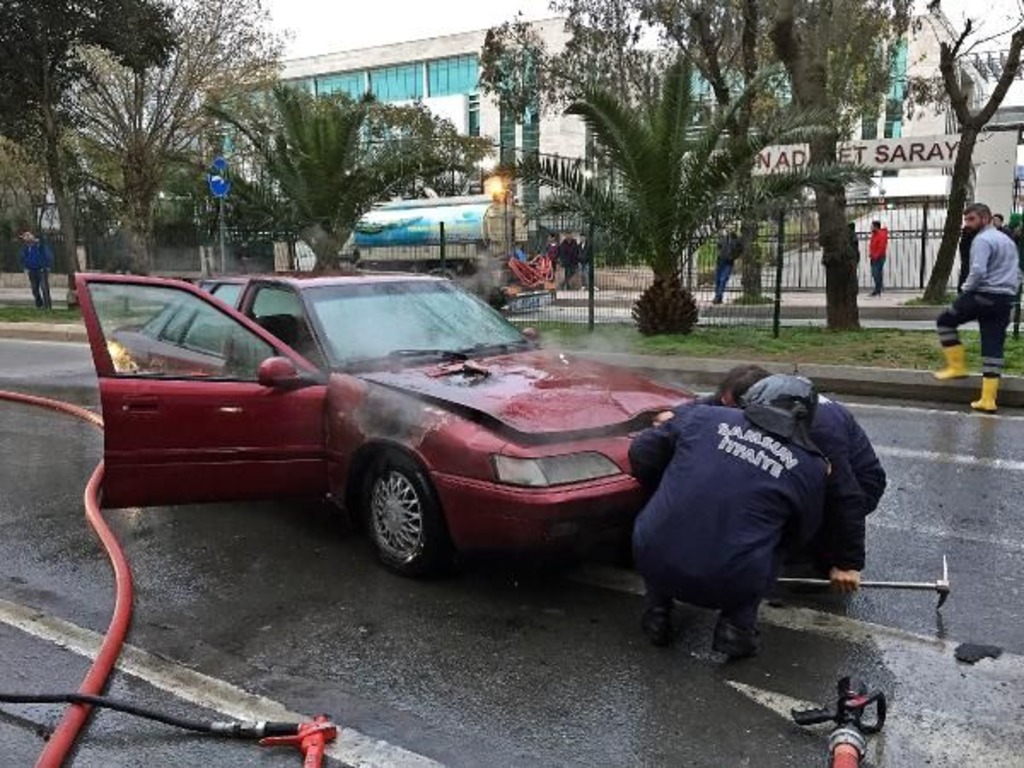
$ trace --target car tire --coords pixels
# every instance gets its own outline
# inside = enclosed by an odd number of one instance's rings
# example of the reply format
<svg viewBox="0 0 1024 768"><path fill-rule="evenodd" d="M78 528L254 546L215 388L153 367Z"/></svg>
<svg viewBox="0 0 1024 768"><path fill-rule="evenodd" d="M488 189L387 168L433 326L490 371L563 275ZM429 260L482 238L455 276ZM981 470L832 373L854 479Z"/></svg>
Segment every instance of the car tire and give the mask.
<svg viewBox="0 0 1024 768"><path fill-rule="evenodd" d="M362 509L366 530L380 560L389 570L404 576L431 576L443 572L451 565L453 550L441 508L431 483L417 463L408 456L397 451L387 451L371 464L363 486Z"/></svg>

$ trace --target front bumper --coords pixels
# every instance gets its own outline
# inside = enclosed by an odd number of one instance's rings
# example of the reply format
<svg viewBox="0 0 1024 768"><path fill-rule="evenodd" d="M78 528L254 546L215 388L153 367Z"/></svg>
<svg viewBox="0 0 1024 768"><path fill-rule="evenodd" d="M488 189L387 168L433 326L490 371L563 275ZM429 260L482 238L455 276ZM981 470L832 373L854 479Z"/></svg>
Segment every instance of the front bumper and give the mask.
<svg viewBox="0 0 1024 768"><path fill-rule="evenodd" d="M460 550L530 551L585 545L628 533L644 500L643 492L633 477L624 474L589 482L549 488L522 488L445 474L434 474L433 478L454 544Z"/></svg>

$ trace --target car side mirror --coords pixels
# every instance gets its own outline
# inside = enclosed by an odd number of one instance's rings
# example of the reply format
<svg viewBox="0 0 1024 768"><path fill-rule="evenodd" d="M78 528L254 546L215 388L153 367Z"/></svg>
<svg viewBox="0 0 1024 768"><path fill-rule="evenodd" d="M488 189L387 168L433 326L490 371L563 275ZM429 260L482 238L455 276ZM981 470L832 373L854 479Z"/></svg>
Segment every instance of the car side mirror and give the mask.
<svg viewBox="0 0 1024 768"><path fill-rule="evenodd" d="M288 389L302 386L305 382L294 363L286 357L272 357L263 361L259 366L257 374L258 383L263 386L274 389Z"/></svg>
<svg viewBox="0 0 1024 768"><path fill-rule="evenodd" d="M539 342L541 338L540 332L536 328L528 327L522 330L522 335L529 340L533 342Z"/></svg>

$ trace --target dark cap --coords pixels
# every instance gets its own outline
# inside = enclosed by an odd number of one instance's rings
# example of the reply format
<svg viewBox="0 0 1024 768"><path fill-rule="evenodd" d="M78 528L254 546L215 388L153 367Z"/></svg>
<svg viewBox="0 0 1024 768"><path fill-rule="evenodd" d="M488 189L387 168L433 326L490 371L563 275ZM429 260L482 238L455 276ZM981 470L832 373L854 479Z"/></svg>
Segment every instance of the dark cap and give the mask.
<svg viewBox="0 0 1024 768"><path fill-rule="evenodd" d="M821 451L810 439L809 432L818 404L818 394L813 383L807 378L793 375L775 374L753 384L738 400L749 420L758 427L820 455Z"/></svg>

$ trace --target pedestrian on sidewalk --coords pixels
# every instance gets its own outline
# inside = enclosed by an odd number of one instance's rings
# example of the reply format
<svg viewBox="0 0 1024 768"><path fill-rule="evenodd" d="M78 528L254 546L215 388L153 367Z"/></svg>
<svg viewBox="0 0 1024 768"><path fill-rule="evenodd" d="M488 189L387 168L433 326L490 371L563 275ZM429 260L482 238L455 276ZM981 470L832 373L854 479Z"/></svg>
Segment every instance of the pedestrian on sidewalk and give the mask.
<svg viewBox="0 0 1024 768"><path fill-rule="evenodd" d="M743 243L741 238L733 228L724 232L718 241L716 266L714 304L722 304L725 291L736 261L742 255Z"/></svg>
<svg viewBox="0 0 1024 768"><path fill-rule="evenodd" d="M663 424L644 431L633 441L629 453L633 474L653 494L636 520L633 538L635 562L647 588L647 603L641 627L655 645L665 645L672 640L671 605L672 598L720 611L711 648L733 659L756 655L760 644L756 625L759 605L775 581L785 541L806 542L820 523L830 465L806 433L818 402L812 383L801 377L778 375L765 378L746 391L739 409L697 404L682 409L680 414Z"/></svg>
<svg viewBox="0 0 1024 768"><path fill-rule="evenodd" d="M20 233L19 238L22 242L21 263L28 275L35 306L40 309L48 310L52 309L49 281L49 274L53 266L53 255L49 245L37 238L31 230L25 229Z"/></svg>
<svg viewBox="0 0 1024 768"><path fill-rule="evenodd" d="M558 259L563 268L563 290L575 290L575 277L580 267L580 246L573 233L570 232L564 236L558 247Z"/></svg>
<svg viewBox="0 0 1024 768"><path fill-rule="evenodd" d="M872 221L872 230L869 242L869 257L874 289L870 296L881 296L883 289L883 271L887 256L888 238L888 230L882 226L881 221Z"/></svg>
<svg viewBox="0 0 1024 768"><path fill-rule="evenodd" d="M940 381L968 376L965 349L958 335L958 327L973 320L978 320L981 336L982 368L982 391L980 399L970 403L973 409L989 413L996 413L999 382L1004 363L1004 347L1007 328L1020 282L1019 254L1013 240L993 226L991 209L986 205L976 202L965 209L963 226L976 232L970 250L970 269L959 298L937 318L937 329L947 366L934 374Z"/></svg>

